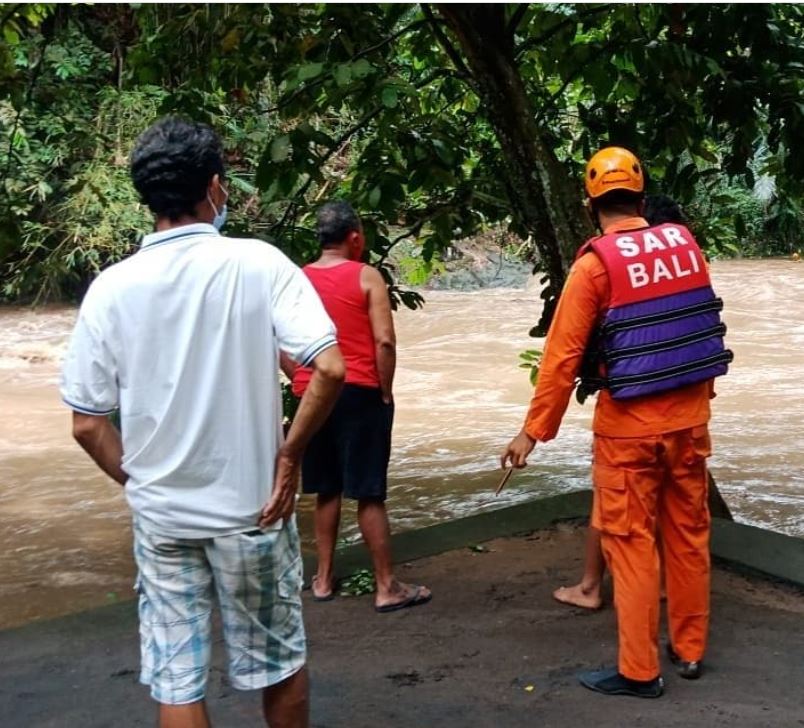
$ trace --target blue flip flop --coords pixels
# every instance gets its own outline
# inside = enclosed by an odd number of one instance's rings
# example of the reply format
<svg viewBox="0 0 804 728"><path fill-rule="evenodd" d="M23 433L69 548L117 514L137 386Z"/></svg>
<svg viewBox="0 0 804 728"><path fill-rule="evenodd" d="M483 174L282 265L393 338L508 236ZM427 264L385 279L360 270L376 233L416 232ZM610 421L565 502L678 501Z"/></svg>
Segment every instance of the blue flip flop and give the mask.
<svg viewBox="0 0 804 728"><path fill-rule="evenodd" d="M400 602L379 607L375 605L375 611L379 613L388 613L428 603L432 598L432 593L424 595L421 591L425 588L421 586L416 586L415 591L410 597Z"/></svg>
<svg viewBox="0 0 804 728"><path fill-rule="evenodd" d="M317 575L312 577L311 584L311 591L313 596L313 600L317 602L328 602L334 600L335 597L334 590L327 595L321 596L316 595L315 591L314 586L318 579Z"/></svg>

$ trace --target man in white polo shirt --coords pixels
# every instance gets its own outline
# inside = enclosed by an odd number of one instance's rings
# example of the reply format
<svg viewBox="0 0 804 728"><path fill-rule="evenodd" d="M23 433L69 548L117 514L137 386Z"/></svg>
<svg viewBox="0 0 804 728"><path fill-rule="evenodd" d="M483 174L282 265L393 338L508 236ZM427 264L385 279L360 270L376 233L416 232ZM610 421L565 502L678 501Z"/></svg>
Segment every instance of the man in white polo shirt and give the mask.
<svg viewBox="0 0 804 728"><path fill-rule="evenodd" d="M159 705L161 728L209 726L204 697L210 657L210 613L215 598L220 606L232 685L240 689L263 689L264 716L271 728L308 726L306 651L301 612L301 557L293 512L300 459L306 443L327 416L337 397L345 373L333 326L306 276L277 249L259 240L227 238L218 233L227 213L221 141L209 127L167 116L142 134L131 155L131 171L135 187L156 218L155 232L146 236L138 253L99 274L84 299L63 368L62 397L73 410L73 436L105 472L123 486L132 511L138 579L142 666L141 679ZM315 375L283 444L277 355L280 348L313 367ZM120 408L121 433L110 422L106 414Z"/></svg>

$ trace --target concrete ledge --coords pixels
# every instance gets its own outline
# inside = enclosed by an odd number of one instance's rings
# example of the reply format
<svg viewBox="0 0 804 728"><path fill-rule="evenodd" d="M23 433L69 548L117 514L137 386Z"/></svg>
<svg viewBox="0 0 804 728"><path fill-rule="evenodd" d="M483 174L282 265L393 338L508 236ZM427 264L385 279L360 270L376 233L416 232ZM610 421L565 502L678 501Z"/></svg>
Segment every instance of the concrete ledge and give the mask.
<svg viewBox="0 0 804 728"><path fill-rule="evenodd" d="M804 587L804 539L720 519L713 519L711 549L714 556L789 582Z"/></svg>
<svg viewBox="0 0 804 728"><path fill-rule="evenodd" d="M394 558L395 562L407 562L497 538L513 536L545 528L558 521L576 518L587 518L591 509L591 490L584 490L531 501L397 534L392 537ZM715 518L713 522L711 549L715 557L804 587L804 539ZM356 544L337 550L336 571L343 576L357 569L370 567L370 558L362 544ZM315 557L309 554L305 558L305 574L315 574Z"/></svg>
<svg viewBox="0 0 804 728"><path fill-rule="evenodd" d="M392 537L394 558L397 563L407 562L499 538L515 536L546 528L558 521L587 518L591 509L591 490L584 490L530 501L422 528L396 534ZM804 588L804 539L719 519L713 519L712 538L712 556L736 565ZM102 634L109 622L116 622L124 618L133 624L137 621L133 598L119 604L100 607L71 615L0 632L5 635L13 633L48 634L53 630L55 635L69 624L68 631L83 625ZM368 553L363 544L355 544L338 550L336 558L336 572L342 576L371 565ZM315 574L315 556L307 553L304 558L306 575Z"/></svg>
<svg viewBox="0 0 804 728"><path fill-rule="evenodd" d="M585 490L534 500L449 521L431 526L395 534L392 538L394 560L399 563L435 555L497 538L532 532L546 527L557 521L588 516L591 506L591 491ZM371 565L367 551L361 543L338 549L336 556L336 569L339 574L347 574L359 568L367 568ZM315 574L315 555L306 555L305 560L305 574Z"/></svg>

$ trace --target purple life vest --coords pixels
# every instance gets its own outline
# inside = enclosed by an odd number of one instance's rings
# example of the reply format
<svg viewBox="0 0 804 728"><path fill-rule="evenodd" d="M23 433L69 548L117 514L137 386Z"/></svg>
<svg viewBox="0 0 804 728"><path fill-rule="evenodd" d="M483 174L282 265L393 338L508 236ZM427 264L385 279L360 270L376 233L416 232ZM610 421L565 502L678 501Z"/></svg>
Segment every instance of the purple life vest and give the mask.
<svg viewBox="0 0 804 728"><path fill-rule="evenodd" d="M665 224L648 228L614 233L590 240L580 250L578 256L594 250L604 264L611 284L611 298L608 310L593 336L582 368L578 399L606 387L614 399L620 400L662 393L726 374L734 354L724 346L725 325L721 321L722 300L714 294L703 255L693 236L683 225Z"/></svg>

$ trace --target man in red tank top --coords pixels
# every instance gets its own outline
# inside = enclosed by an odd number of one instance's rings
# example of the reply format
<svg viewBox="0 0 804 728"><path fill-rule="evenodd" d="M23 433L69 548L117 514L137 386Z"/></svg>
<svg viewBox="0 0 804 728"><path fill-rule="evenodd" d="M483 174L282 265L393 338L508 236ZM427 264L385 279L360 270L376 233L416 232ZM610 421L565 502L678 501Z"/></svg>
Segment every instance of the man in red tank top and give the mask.
<svg viewBox="0 0 804 728"><path fill-rule="evenodd" d="M394 407L392 389L396 358L396 347L393 320L386 284L377 270L360 262L365 245L361 222L351 206L342 200L324 204L318 212L317 233L322 249L320 258L303 269L321 298L337 329L337 338L346 366L345 385L330 417L308 446L302 465L302 492L316 494L315 527L318 567L312 582L313 597L318 601L329 601L334 595L333 562L343 495L358 501L358 524L372 557L376 582L375 610L387 612L425 603L433 596L427 587L402 583L394 578L390 545L390 531L385 505ZM312 373L282 355L283 370L292 379L294 395L302 396Z"/></svg>

